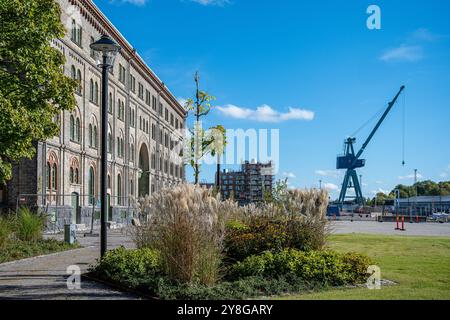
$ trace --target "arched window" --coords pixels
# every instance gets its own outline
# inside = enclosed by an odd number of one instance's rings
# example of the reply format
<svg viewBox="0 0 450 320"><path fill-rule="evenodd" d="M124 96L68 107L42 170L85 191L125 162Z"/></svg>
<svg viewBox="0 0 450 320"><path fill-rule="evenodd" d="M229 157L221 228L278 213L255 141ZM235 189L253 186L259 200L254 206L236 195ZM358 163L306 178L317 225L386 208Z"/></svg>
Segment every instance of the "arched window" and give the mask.
<svg viewBox="0 0 450 320"><path fill-rule="evenodd" d="M77 75L77 79L78 85L77 90L80 95L82 91L82 77L81 72L78 68Z"/></svg>
<svg viewBox="0 0 450 320"><path fill-rule="evenodd" d="M71 166L70 171L70 183L73 184L74 182L74 170Z"/></svg>
<svg viewBox="0 0 450 320"><path fill-rule="evenodd" d="M73 80L77 80L77 77L75 65L74 67L72 64L71 69L71 77Z"/></svg>
<svg viewBox="0 0 450 320"><path fill-rule="evenodd" d="M112 94L110 91L109 96L108 107L108 111L109 113L113 113L113 105L114 101L113 100Z"/></svg>
<svg viewBox="0 0 450 320"><path fill-rule="evenodd" d="M77 168L75 168L74 173L74 182L75 184L79 184L79 169Z"/></svg>
<svg viewBox="0 0 450 320"><path fill-rule="evenodd" d="M95 104L98 104L99 102L99 91L98 82L95 82L94 89L94 100Z"/></svg>
<svg viewBox="0 0 450 320"><path fill-rule="evenodd" d="M47 162L46 178L47 184L47 188L50 189L51 189L52 184L51 179L51 166L50 162Z"/></svg>
<svg viewBox="0 0 450 320"><path fill-rule="evenodd" d="M55 162L52 167L52 173L51 171L52 179L52 188L53 190L57 190L58 189L57 180L58 175L57 170L57 165Z"/></svg>
<svg viewBox="0 0 450 320"><path fill-rule="evenodd" d="M89 204L93 204L95 200L95 175L94 168L91 166L89 170L88 188Z"/></svg>
<svg viewBox="0 0 450 320"><path fill-rule="evenodd" d="M90 81L90 89L89 100L92 102L94 102L94 82L92 78Z"/></svg>
<svg viewBox="0 0 450 320"><path fill-rule="evenodd" d="M96 58L95 49L94 51L91 47L90 52L90 54L91 58L95 59ZM90 41L92 42L90 42L91 44L95 42L95 40L91 35Z"/></svg>
<svg viewBox="0 0 450 320"><path fill-rule="evenodd" d="M108 187L106 188L111 189L111 177L108 173L107 186Z"/></svg>
<svg viewBox="0 0 450 320"><path fill-rule="evenodd" d="M72 19L71 34L71 40L75 42L77 41L77 27L75 19Z"/></svg>
<svg viewBox="0 0 450 320"><path fill-rule="evenodd" d="M121 150L120 143L120 139L121 138L117 137L117 145L116 143L117 151L117 156L120 157L121 157Z"/></svg>
<svg viewBox="0 0 450 320"><path fill-rule="evenodd" d="M81 128L80 120L77 116L76 120L75 137L75 141L80 142L81 140L81 134L80 136Z"/></svg>
<svg viewBox="0 0 450 320"><path fill-rule="evenodd" d="M89 130L88 128L89 132L88 131L89 139L89 145L90 147L94 147L94 143L93 128L92 124L89 124Z"/></svg>
<svg viewBox="0 0 450 320"><path fill-rule="evenodd" d="M122 185L121 176L122 175L118 174L117 179L117 193L118 201L118 205L122 205Z"/></svg>
<svg viewBox="0 0 450 320"><path fill-rule="evenodd" d="M93 133L94 139L93 137L94 141L93 141L94 143L94 148L98 148L98 137L97 126L94 126Z"/></svg>
<svg viewBox="0 0 450 320"><path fill-rule="evenodd" d="M130 191L131 195L134 195L134 184L132 178L130 181Z"/></svg>
<svg viewBox="0 0 450 320"><path fill-rule="evenodd" d="M71 140L75 140L75 120L73 115L71 115L70 118L70 138Z"/></svg>

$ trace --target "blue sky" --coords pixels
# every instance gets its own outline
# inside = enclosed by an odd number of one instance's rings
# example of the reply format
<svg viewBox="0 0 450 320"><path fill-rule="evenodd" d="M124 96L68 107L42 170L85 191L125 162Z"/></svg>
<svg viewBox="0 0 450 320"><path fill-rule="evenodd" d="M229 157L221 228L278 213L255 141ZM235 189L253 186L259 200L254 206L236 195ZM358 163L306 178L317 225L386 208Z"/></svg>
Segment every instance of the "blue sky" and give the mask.
<svg viewBox="0 0 450 320"><path fill-rule="evenodd" d="M217 97L216 105L221 107L212 112L206 125L221 123L227 128L280 129L280 146L279 177L289 176L292 187L317 187L320 179L335 198L344 173L335 171L336 155L342 153L343 141L391 100L402 84L406 90L364 153L366 167L362 169L364 196L372 196L377 191L390 190L398 183L411 184L414 169L418 169L420 179L449 180L450 173L450 1L387 1L337 0L333 1L213 0L95 0L95 2L178 98L192 97L194 93L193 73L200 70L202 88ZM381 30L370 30L366 27L367 7L376 3L381 9ZM402 166L403 107L406 121L405 166ZM356 135L358 148L368 135L375 121ZM213 181L215 165L203 168L202 179Z"/></svg>

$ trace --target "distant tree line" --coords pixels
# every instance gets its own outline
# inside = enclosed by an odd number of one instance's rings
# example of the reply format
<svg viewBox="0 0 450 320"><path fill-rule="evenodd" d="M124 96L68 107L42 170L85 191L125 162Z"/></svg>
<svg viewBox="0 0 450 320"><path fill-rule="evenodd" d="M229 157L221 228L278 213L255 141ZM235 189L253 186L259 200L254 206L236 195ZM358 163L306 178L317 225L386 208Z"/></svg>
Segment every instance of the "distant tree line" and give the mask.
<svg viewBox="0 0 450 320"><path fill-rule="evenodd" d="M399 190L400 194L400 198L407 198L417 196L450 196L450 181L446 181L437 183L433 181L428 180L424 181L418 182L410 186L402 185L403 184L398 185L388 194L381 192L377 194L374 198L367 201L367 205L371 206L376 204L379 205L391 204L394 199L396 198L396 194L395 190Z"/></svg>

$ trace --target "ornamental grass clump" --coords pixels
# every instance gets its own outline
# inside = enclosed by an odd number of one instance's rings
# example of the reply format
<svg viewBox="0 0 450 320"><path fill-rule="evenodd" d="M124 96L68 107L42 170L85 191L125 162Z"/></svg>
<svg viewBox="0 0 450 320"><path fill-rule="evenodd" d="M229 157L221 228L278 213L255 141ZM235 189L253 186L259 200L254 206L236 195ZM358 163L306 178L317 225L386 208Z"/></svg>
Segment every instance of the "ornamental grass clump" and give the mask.
<svg viewBox="0 0 450 320"><path fill-rule="evenodd" d="M148 247L160 251L162 268L166 275L175 280L186 283L198 283L206 285L212 285L219 279L223 247L222 243L224 238L227 209L234 209L234 203L220 201L220 198L211 191L194 185L183 184L169 189L164 189L157 193L140 201L140 209L147 214L146 220L140 228L138 247Z"/></svg>
<svg viewBox="0 0 450 320"><path fill-rule="evenodd" d="M17 210L16 216L12 221L14 233L16 238L22 241L31 242L35 242L42 239L42 236L45 225L45 218L41 214L37 213L33 213L29 208L24 207Z"/></svg>

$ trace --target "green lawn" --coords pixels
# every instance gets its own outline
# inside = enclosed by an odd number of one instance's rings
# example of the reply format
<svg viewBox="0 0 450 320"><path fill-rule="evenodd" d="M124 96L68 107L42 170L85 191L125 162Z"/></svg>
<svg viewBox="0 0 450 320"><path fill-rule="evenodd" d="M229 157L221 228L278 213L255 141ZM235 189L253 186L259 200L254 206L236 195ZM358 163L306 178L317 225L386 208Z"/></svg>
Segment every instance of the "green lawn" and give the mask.
<svg viewBox="0 0 450 320"><path fill-rule="evenodd" d="M319 299L323 300L330 299L385 299L390 300L415 299L450 299L450 238L424 237L415 237L372 235L350 234L352 235L335 235L329 238L329 247L342 252L353 251L368 254L380 268L382 278L394 281L399 284L394 286L384 287L380 290L370 290L366 288L348 289L333 289L320 292L285 297L281 299Z"/></svg>

